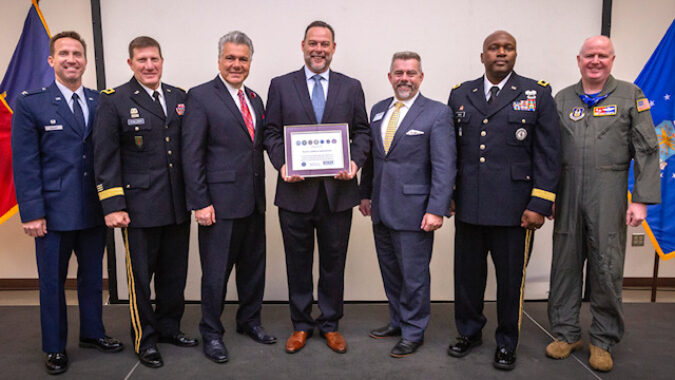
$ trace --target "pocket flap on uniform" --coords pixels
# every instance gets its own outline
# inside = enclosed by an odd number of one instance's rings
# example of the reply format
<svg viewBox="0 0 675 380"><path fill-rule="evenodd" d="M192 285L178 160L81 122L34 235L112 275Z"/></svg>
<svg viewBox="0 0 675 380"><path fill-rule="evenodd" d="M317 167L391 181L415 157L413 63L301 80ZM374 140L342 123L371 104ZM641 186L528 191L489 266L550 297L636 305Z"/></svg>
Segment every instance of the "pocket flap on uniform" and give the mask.
<svg viewBox="0 0 675 380"><path fill-rule="evenodd" d="M536 120L536 115L534 112L522 111L514 111L509 113L508 117L509 123L524 124L534 124Z"/></svg>
<svg viewBox="0 0 675 380"><path fill-rule="evenodd" d="M403 193L407 195L422 194L428 194L430 189L428 185L404 185L403 188Z"/></svg>
<svg viewBox="0 0 675 380"><path fill-rule="evenodd" d="M146 173L130 173L124 176L125 184L125 189L134 189L136 188L145 189L149 188L150 184L150 175Z"/></svg>
<svg viewBox="0 0 675 380"><path fill-rule="evenodd" d="M231 170L223 170L219 171L207 171L207 183L221 183L234 182L236 175L235 171Z"/></svg>
<svg viewBox="0 0 675 380"><path fill-rule="evenodd" d="M531 163L516 163L511 166L511 172L512 180L517 181L531 181Z"/></svg>
<svg viewBox="0 0 675 380"><path fill-rule="evenodd" d="M60 191L61 187L61 177L57 177L57 178L48 179L44 179L43 182L43 190L46 191Z"/></svg>

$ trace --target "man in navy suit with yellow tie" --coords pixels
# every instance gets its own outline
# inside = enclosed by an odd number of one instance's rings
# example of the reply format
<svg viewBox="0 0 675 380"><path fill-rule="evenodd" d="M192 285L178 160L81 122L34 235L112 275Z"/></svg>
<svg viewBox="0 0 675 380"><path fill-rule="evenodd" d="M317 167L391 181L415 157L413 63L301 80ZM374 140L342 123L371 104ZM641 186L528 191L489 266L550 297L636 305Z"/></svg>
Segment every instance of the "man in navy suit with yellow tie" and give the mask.
<svg viewBox="0 0 675 380"><path fill-rule="evenodd" d="M276 337L267 334L261 325L260 314L264 292L266 259L264 161L263 156L264 106L259 94L244 86L244 80L248 77L253 53L253 43L247 35L239 31L233 31L220 38L218 66L220 73L216 78L191 89L188 94L182 132L183 167L185 175L187 207L195 212L195 217L199 225L199 244L202 273L201 297L202 307L201 333L204 339L204 353L211 360L220 363L228 361L228 353L222 339L224 329L220 319L223 309L227 282L232 268L236 266L237 291L240 304L236 315L237 331L246 334L259 343L271 344L276 342Z"/></svg>
<svg viewBox="0 0 675 380"><path fill-rule="evenodd" d="M91 134L98 93L82 86L82 78L86 65L86 45L77 32L67 31L51 37L49 63L54 68L55 80L48 88L26 92L19 98L13 114L12 133L13 166L16 192L23 229L30 236L35 238L40 288L40 304L43 351L47 353L46 369L51 375L65 372L69 364L65 349L67 338L67 320L64 288L70 256L74 250L78 263L77 282L80 319L80 347L96 348L104 352L119 352L124 346L117 340L106 336L102 320L102 262L106 233L101 207L98 201L94 182Z"/></svg>
<svg viewBox="0 0 675 380"><path fill-rule="evenodd" d="M402 335L389 354L398 359L413 354L424 343L424 333L430 318L430 277L429 268L433 243L434 231L442 226L444 215L448 217L456 169L456 154L452 118L449 108L443 104L429 99L418 92L424 76L420 56L413 52L394 53L388 77L395 95L376 104L371 111L371 154L362 172L361 183L362 200L359 209L364 216L371 215L378 259L389 304L390 324L370 332L372 338L383 338Z"/></svg>
<svg viewBox="0 0 675 380"><path fill-rule="evenodd" d="M264 142L272 164L279 172L276 191L275 203L279 208L279 216L285 248L291 313L294 332L285 345L287 353L294 353L302 349L316 327L331 349L339 353L347 352L346 342L338 330L339 321L343 314L344 270L352 216L352 208L360 203L355 174L365 162L369 147L368 124L363 91L360 82L329 69L335 47L333 27L322 21L314 21L306 28L304 39L301 43L306 65L299 70L273 79L269 89L267 107L267 121ZM287 175L284 154L284 125L347 123L349 127L351 162L350 171L343 171L334 177L306 178ZM315 232L319 247L318 305L322 315L315 319L311 315L313 299L312 268Z"/></svg>

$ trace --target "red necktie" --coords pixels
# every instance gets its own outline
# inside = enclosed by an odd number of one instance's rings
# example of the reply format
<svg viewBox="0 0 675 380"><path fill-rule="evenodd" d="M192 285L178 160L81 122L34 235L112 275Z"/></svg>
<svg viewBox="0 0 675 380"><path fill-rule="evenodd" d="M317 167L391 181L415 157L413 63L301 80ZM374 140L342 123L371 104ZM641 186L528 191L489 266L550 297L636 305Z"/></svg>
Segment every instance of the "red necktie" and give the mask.
<svg viewBox="0 0 675 380"><path fill-rule="evenodd" d="M252 117L242 90L240 88L238 91L238 96L240 101L241 107L241 112L249 133L253 141L254 139L255 133L253 121Z"/></svg>

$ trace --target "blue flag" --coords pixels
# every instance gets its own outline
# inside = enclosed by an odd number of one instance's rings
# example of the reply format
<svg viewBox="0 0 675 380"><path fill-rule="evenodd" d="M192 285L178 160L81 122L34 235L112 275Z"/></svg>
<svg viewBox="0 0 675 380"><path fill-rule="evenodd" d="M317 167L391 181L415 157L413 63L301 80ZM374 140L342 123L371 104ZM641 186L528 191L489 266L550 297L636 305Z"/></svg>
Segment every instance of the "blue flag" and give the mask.
<svg viewBox="0 0 675 380"><path fill-rule="evenodd" d="M39 89L48 85L54 80L54 70L48 64L50 34L36 0L32 0L19 40L0 86L0 224L7 220L18 211L12 173L11 147L10 143L11 127L11 116L17 99L23 91Z"/></svg>
<svg viewBox="0 0 675 380"><path fill-rule="evenodd" d="M675 19L663 38L635 81L636 85L641 88L649 100L649 105L659 143L661 176L661 204L648 206L648 212L645 228L657 252L663 260L675 257L675 130L674 126L675 110ZM629 189L633 189L633 175L632 168L629 177Z"/></svg>

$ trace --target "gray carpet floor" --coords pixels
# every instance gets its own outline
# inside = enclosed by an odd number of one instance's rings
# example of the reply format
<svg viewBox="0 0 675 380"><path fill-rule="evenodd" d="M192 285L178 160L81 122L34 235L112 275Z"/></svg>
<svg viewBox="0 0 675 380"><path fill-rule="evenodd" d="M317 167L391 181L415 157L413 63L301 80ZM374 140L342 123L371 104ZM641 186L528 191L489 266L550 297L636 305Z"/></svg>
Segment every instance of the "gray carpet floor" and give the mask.
<svg viewBox="0 0 675 380"><path fill-rule="evenodd" d="M108 334L122 340L126 346L122 353L102 354L95 350L78 348L78 307L69 307L69 340L67 349L71 368L58 379L389 379L575 379L675 379L675 334L673 330L675 304L625 304L626 332L623 340L614 350L615 367L611 373L597 373L588 368L588 346L564 361L545 358L544 348L551 340L544 302L526 302L516 369L510 372L497 371L492 366L496 307L495 303L486 303L486 315L489 321L484 331L484 343L465 358L455 359L446 354L447 345L454 340L453 303L436 303L432 305L432 315L424 344L415 355L402 359L390 358L389 353L396 339L375 340L368 337L369 330L387 324L388 313L386 304L347 304L340 328L348 343L348 352L342 355L334 353L316 333L304 349L292 356L284 352L284 342L291 332L288 305L267 303L263 308L263 326L280 339L276 345L261 345L234 331L234 316L237 305L227 305L223 317L226 333L224 339L230 353L230 361L225 364L215 364L204 357L200 347L181 348L166 344L158 345L166 364L161 369L150 369L140 365L132 351L129 333L128 307L124 305L104 306L104 320ZM0 379L26 379L53 378L44 371L39 322L38 306L2 306L0 312ZM182 326L187 335L198 336L199 305L187 305ZM591 322L588 307L585 303L582 309L582 324L586 329Z"/></svg>

